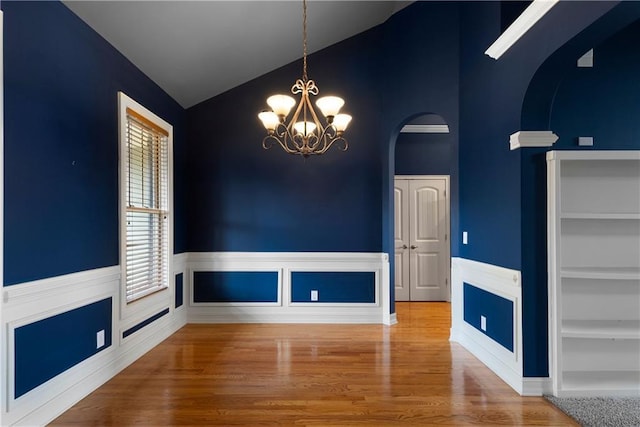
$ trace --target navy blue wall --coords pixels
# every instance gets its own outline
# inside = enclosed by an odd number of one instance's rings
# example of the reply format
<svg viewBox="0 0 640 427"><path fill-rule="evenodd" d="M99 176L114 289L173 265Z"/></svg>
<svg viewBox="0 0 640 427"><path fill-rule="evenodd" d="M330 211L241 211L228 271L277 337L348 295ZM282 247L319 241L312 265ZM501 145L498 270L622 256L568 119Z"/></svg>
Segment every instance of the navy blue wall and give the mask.
<svg viewBox="0 0 640 427"><path fill-rule="evenodd" d="M322 303L375 303L375 274L371 272L298 272L293 271L291 275L291 298L292 302L312 302L311 297L311 291L314 290L318 291L318 297L317 302Z"/></svg>
<svg viewBox="0 0 640 427"><path fill-rule="evenodd" d="M510 351L514 353L514 311L513 302L507 299L464 282L463 289L463 297L464 301L463 314L464 321L489 337ZM484 316L486 320L485 331L482 330L481 316Z"/></svg>
<svg viewBox="0 0 640 427"><path fill-rule="evenodd" d="M398 135L395 150L395 175L449 175L453 172L457 172L457 157L453 158L453 142L450 134L423 134L402 133Z"/></svg>
<svg viewBox="0 0 640 427"><path fill-rule="evenodd" d="M598 41L637 18L637 2L561 2L497 62L482 54L504 27L505 12L497 2L417 2L396 14L382 25L310 56L309 71L323 95L333 91L348 100L344 109L355 117L348 134L351 149L305 160L260 147L263 130L255 115L264 107L268 94L286 91L301 74L301 62L293 63L185 111L158 87L59 2L1 2L4 13L5 107L5 285L118 264L118 178L117 91L122 90L175 126L175 251L332 251L393 252L393 186L396 140L400 127L418 114L439 113L450 126L452 191L452 215L453 255L523 271L524 376L547 375L545 238L544 233L544 150L528 149L510 152L507 139L514 131L551 129L561 136L556 148L573 148L575 136L595 136L596 148L637 148L637 50L638 30L634 27L596 47L596 69L537 71L549 56L578 33L583 54L589 46L584 40ZM470 233L469 245L457 246L462 229Z"/></svg>
<svg viewBox="0 0 640 427"><path fill-rule="evenodd" d="M458 5L454 3L418 2L396 14L384 24L315 54L309 58L310 78L315 79L322 93L338 93L346 99L345 110L354 116L347 135L350 145L348 152L332 151L321 157L305 160L287 155L276 147L266 152L260 147L264 131L254 114L266 107L265 98L272 93L287 92L292 84L301 74L301 62L291 64L202 103L188 110L189 138L189 174L188 250L193 251L322 251L393 252L393 186L395 141L400 127L415 115L431 112L441 115L450 126L454 150L453 158L457 157L458 65ZM452 207L452 228L457 227L457 202ZM452 192L456 192L457 182L452 181Z"/></svg>
<svg viewBox="0 0 640 427"><path fill-rule="evenodd" d="M2 5L4 16L5 201L4 218L4 284L8 285L75 272L119 264L117 91L122 91L174 125L176 253L185 250L184 181L184 165L185 111L153 82L60 2L22 2L4 1Z"/></svg>
<svg viewBox="0 0 640 427"><path fill-rule="evenodd" d="M375 83L369 69L374 69L378 32L371 31L309 57L309 77L316 80L321 96L329 93L341 95L347 102L343 110L354 116L347 136L350 146L346 153L333 149L322 156L306 159L286 154L277 145L266 152L261 145L265 132L257 117L258 111L267 108L265 98L274 93L286 93L302 71L301 62L296 62L209 100L189 109L189 164L190 182L189 233L188 246L190 251L341 251L380 252L380 155L377 145L377 100L364 94L375 94Z"/></svg>
<svg viewBox="0 0 640 427"><path fill-rule="evenodd" d="M15 370L14 385L16 398L26 393L82 361L107 348L112 345L112 299L108 298L61 314L19 327L15 329L15 345L14 350ZM105 345L97 349L96 333L104 330Z"/></svg>
<svg viewBox="0 0 640 427"><path fill-rule="evenodd" d="M175 282L174 309L182 306L184 302L184 273L180 273L175 275Z"/></svg>
<svg viewBox="0 0 640 427"><path fill-rule="evenodd" d="M279 297L278 272L272 271L196 271L193 275L193 299L195 303L218 302L277 302Z"/></svg>

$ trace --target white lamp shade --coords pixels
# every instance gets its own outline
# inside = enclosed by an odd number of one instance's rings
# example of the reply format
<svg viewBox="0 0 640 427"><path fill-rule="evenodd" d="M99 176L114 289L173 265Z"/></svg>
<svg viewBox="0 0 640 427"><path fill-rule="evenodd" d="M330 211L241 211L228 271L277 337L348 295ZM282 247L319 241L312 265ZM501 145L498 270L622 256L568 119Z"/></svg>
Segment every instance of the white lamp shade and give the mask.
<svg viewBox="0 0 640 427"><path fill-rule="evenodd" d="M274 95L267 98L267 103L272 109L275 114L279 116L287 116L295 104L295 99L289 96L285 95Z"/></svg>
<svg viewBox="0 0 640 427"><path fill-rule="evenodd" d="M258 114L258 118L262 121L262 123L267 130L275 130L278 125L280 121L278 116L275 112L269 111L264 111Z"/></svg>
<svg viewBox="0 0 640 427"><path fill-rule="evenodd" d="M334 117L333 124L338 132L342 132L346 130L347 127L352 119L352 116L351 116L347 114L339 114Z"/></svg>
<svg viewBox="0 0 640 427"><path fill-rule="evenodd" d="M293 125L293 126L297 133L304 134L302 135L307 136L313 133L316 128L316 124L312 122L298 122Z"/></svg>
<svg viewBox="0 0 640 427"><path fill-rule="evenodd" d="M328 96L320 98L316 101L316 104L322 113L326 117L331 117L336 116L339 112L340 108L344 105L344 99L334 96Z"/></svg>

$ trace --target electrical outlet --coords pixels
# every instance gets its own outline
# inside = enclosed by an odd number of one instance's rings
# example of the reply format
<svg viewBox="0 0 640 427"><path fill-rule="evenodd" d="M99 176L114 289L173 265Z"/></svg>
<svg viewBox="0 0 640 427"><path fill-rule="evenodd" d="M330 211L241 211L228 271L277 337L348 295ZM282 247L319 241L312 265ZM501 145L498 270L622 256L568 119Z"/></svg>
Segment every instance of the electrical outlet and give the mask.
<svg viewBox="0 0 640 427"><path fill-rule="evenodd" d="M105 344L105 331L103 330L96 332L96 349L98 349L104 346Z"/></svg>
<svg viewBox="0 0 640 427"><path fill-rule="evenodd" d="M311 297L310 295L311 301L318 301L318 290L311 290Z"/></svg>
<svg viewBox="0 0 640 427"><path fill-rule="evenodd" d="M481 315L480 318L480 326L481 330L486 332L487 327L486 324L486 317Z"/></svg>
<svg viewBox="0 0 640 427"><path fill-rule="evenodd" d="M469 244L468 243L468 233L467 231L463 231L462 236L462 243L465 245Z"/></svg>

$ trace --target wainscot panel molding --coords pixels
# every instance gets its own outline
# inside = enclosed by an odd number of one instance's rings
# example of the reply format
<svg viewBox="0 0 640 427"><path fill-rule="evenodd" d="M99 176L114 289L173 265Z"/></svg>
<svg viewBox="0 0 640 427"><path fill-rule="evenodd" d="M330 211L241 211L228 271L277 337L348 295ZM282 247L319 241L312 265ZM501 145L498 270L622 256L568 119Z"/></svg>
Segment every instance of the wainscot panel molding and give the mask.
<svg viewBox="0 0 640 427"><path fill-rule="evenodd" d="M550 147L558 140L558 136L551 131L518 131L511 135L510 136L510 150L515 150L520 148L533 147Z"/></svg>
<svg viewBox="0 0 640 427"><path fill-rule="evenodd" d="M45 425L118 373L186 324L186 311L183 306L176 310L169 306L169 313L137 331L123 341L121 333L127 322L119 321L119 310L121 274L119 266L113 266L4 287L2 306L2 325L4 332L2 343L3 363L2 370L8 374L2 376L2 425ZM18 328L54 318L106 299L111 299L111 312L108 320L111 324L111 336L106 339L106 347L16 398L15 387L15 332ZM172 275L185 272L186 255L175 255ZM38 351L37 343L33 343L34 351ZM44 358L48 349L41 349ZM173 286L171 292L173 302Z"/></svg>
<svg viewBox="0 0 640 427"><path fill-rule="evenodd" d="M522 314L521 291L521 275L520 271L505 268L462 258L454 257L452 261L452 324L450 340L459 343L486 365L515 390L522 395L541 395L548 390L549 385L548 378L523 378L522 349ZM509 350L491 338L487 334L468 323L464 319L465 304L474 304L474 301L464 301L464 287L465 283L512 302L513 306L512 320L513 324L513 352ZM492 320L492 312L484 313L488 325ZM482 307L475 307L482 312Z"/></svg>
<svg viewBox="0 0 640 427"><path fill-rule="evenodd" d="M351 253L299 252L285 253L251 252L213 252L209 253L189 253L187 263L189 280L185 285L189 290L188 322L193 323L254 323L258 322L271 323L380 323L389 325L396 322L390 313L389 266L388 254L382 253ZM194 276L195 272L277 272L278 299L273 302L238 301L228 302L195 302L194 297ZM323 273L343 273L366 272L372 273L375 297L373 302L323 302L323 295L321 291L317 301L299 302L292 302L292 277L294 272Z"/></svg>

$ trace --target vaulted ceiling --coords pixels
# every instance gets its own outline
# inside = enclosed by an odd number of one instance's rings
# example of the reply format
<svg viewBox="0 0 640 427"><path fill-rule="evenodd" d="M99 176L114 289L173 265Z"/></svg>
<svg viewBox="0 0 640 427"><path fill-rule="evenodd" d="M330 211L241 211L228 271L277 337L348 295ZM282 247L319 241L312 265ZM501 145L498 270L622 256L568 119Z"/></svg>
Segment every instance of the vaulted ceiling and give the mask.
<svg viewBox="0 0 640 427"><path fill-rule="evenodd" d="M185 108L189 107L302 57L302 1L185 1L181 0L165 1L88 1L64 0L64 4L101 35ZM308 0L308 36L309 54L385 22L392 14L408 5L412 1L338 1Z"/></svg>

